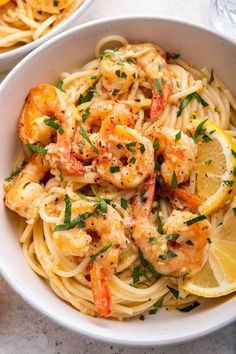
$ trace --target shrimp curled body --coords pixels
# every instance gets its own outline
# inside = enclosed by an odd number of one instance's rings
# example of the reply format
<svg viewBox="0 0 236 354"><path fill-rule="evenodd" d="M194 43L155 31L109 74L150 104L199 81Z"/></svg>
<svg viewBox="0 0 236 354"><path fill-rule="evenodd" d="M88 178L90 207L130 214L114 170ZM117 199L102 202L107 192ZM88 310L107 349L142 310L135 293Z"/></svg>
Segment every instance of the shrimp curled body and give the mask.
<svg viewBox="0 0 236 354"><path fill-rule="evenodd" d="M34 219L38 218L40 205L42 200L45 195L44 189L39 183L49 169L49 164L45 158L40 154L34 154L30 161L21 172L14 180L12 184L9 187L5 195L5 202L6 206L17 213L21 216L27 219Z"/></svg>
<svg viewBox="0 0 236 354"><path fill-rule="evenodd" d="M28 95L22 112L20 117L19 126L19 135L21 139L25 144L29 143L33 144L39 142L45 145L50 144L52 137L52 135L55 130L50 126L45 123L45 119L57 119L61 129L57 131L57 142L47 146L48 150L47 158L48 158L52 167L59 167L64 171L70 174L83 174L83 167L79 161L78 162L71 153L71 140L74 134L77 115L77 110L67 94L59 90L55 86L45 84L31 89Z"/></svg>
<svg viewBox="0 0 236 354"><path fill-rule="evenodd" d="M92 215L96 207L90 203L84 202L72 208L72 214L77 215L91 215L84 220L83 231L77 228L69 230L56 231L53 236L57 247L64 253L68 255L87 256L91 256L92 260L89 267L90 271L92 290L95 304L97 308L98 312L101 317L107 317L111 314L113 306L113 302L109 284L111 278L118 263L121 250L126 246L126 238L124 232L124 226L121 217L115 209L108 205L106 213L101 213L97 216ZM105 246L107 250L97 256L94 256Z"/></svg>
<svg viewBox="0 0 236 354"><path fill-rule="evenodd" d="M211 225L207 220L203 220L190 225L186 222L198 216L189 212L174 210L170 216L166 220L163 228L164 234L160 235L157 231L155 226L148 219L152 204L155 186L155 176L146 182L146 196L145 200L138 195L135 199L133 213L135 221L133 228L133 232L132 236L135 242L136 246L140 248L144 256L155 268L159 273L170 276L180 276L188 274L194 274L200 270L204 265L207 259L208 243L208 239L211 233Z"/></svg>

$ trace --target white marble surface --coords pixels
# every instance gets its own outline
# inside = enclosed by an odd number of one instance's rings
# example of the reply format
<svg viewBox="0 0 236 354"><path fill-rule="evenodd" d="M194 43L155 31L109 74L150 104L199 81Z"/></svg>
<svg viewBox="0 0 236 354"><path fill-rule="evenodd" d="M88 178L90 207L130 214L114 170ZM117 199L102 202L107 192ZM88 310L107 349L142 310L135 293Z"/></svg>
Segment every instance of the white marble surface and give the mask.
<svg viewBox="0 0 236 354"><path fill-rule="evenodd" d="M184 353L189 354L236 354L236 325L233 324L213 334L199 340L180 345L168 347L142 349L134 348L129 348L101 343L86 338L62 328L38 313L27 304L17 295L13 292L3 279L0 278L0 354L83 354L88 353L99 354L97 353L110 354L126 353L149 354L153 353L164 354L180 354ZM199 23L208 24L209 18L209 0L95 0L93 4L87 12L83 15L78 23L82 23L104 17L134 14L168 15L174 17L187 19Z"/></svg>

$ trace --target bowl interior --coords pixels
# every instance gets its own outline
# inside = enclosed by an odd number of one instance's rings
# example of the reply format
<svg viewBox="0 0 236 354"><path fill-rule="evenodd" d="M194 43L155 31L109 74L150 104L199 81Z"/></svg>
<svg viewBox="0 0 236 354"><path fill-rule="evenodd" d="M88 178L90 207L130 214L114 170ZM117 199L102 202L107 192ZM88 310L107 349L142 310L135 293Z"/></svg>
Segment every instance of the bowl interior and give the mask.
<svg viewBox="0 0 236 354"><path fill-rule="evenodd" d="M153 42L171 52L181 53L188 63L192 63L199 67L205 66L214 71L236 95L235 87L236 73L234 69L236 65L236 47L229 41L205 29L183 22L167 19L147 18L137 17L112 20L99 21L70 30L38 48L21 62L8 76L0 86L1 128L0 132L1 148L1 180L11 172L12 162L17 152L18 139L17 134L17 121L25 98L30 88L41 83L57 83L59 72L76 70L94 57L94 50L97 42L106 35L117 34L124 36L131 42ZM236 299L229 296L219 300L206 300L195 310L188 314L177 312L160 311L156 316L146 315L144 323L137 318L125 323L111 320L105 320L87 317L77 311L59 299L42 280L32 272L24 259L13 222L13 215L5 209L2 202L0 206L1 223L0 244L0 267L4 276L13 288L31 304L57 322L83 334L111 342L135 345L150 345L181 342L205 334L226 324L236 318L231 308L236 305Z"/></svg>

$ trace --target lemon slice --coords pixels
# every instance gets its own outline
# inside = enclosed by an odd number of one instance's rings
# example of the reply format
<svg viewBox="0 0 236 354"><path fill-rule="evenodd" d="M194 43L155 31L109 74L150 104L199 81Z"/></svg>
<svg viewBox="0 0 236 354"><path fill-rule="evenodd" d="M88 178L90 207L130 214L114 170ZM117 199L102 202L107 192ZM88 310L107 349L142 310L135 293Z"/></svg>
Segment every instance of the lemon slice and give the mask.
<svg viewBox="0 0 236 354"><path fill-rule="evenodd" d="M236 170L236 146L231 137L227 134L217 125L207 120L202 126L202 130L205 129L204 133L200 136L203 142L199 147L194 168L196 175L196 194L203 200L203 204L199 208L199 213L207 215L220 208L231 201L236 193L236 176L235 178ZM196 124L195 136L200 123L204 121L198 120L194 121L194 125Z"/></svg>
<svg viewBox="0 0 236 354"><path fill-rule="evenodd" d="M184 282L183 288L190 293L205 297L219 297L236 291L236 198L231 204L229 209L225 215L222 225L218 226L212 234L208 261L202 270L192 277Z"/></svg>

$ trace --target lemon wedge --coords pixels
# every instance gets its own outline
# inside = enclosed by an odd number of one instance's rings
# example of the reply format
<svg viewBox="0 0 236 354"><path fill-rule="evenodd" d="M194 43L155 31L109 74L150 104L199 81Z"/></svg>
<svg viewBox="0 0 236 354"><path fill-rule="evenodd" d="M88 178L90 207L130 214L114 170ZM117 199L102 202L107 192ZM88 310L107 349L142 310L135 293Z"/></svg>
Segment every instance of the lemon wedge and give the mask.
<svg viewBox="0 0 236 354"><path fill-rule="evenodd" d="M184 290L196 295L206 297L219 297L236 291L236 197L224 217L223 223L216 228L211 237L211 241L208 261L205 265L202 270L189 279L186 279L183 285Z"/></svg>
<svg viewBox="0 0 236 354"><path fill-rule="evenodd" d="M195 133L192 137L197 141L198 137L202 142L199 147L194 168L196 175L196 194L203 200L203 204L199 208L199 212L202 214L208 215L232 201L236 191L236 145L230 136L223 131L219 126L207 120L197 120L194 121Z"/></svg>

